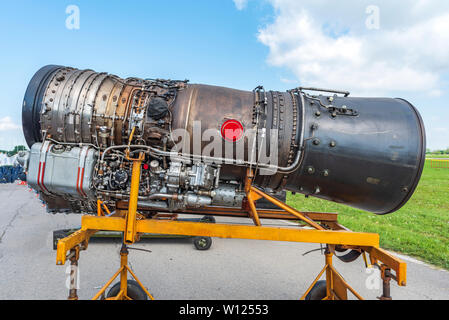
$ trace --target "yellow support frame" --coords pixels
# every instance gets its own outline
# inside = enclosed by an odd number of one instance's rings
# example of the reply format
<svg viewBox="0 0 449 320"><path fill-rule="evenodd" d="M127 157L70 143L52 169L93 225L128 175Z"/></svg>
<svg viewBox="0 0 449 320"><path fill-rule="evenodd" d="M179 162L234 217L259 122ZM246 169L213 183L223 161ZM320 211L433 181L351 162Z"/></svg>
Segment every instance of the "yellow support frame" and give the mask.
<svg viewBox="0 0 449 320"><path fill-rule="evenodd" d="M154 220L139 220L136 227L137 233L154 233L171 235L202 236L224 238L280 241L314 243L323 243L327 244L356 246L379 247L379 235L372 233L347 232L328 230L314 230L295 228L269 227L263 227L243 225L215 224L209 224L194 222L185 222ZM124 231L126 221L122 218L114 218L87 216L82 216L82 230L100 229L106 231Z"/></svg>
<svg viewBox="0 0 449 320"><path fill-rule="evenodd" d="M328 250L326 250L325 257L326 262L324 267L314 281L300 299L301 300L305 300L307 296L324 273L326 273L326 296L321 300L347 300L347 291L349 290L358 300L364 300L344 279L333 266L332 262L332 258L333 254Z"/></svg>
<svg viewBox="0 0 449 320"><path fill-rule="evenodd" d="M98 216L82 216L82 229L57 243L56 265L64 265L68 257L73 265L77 265L79 250L87 249L89 238L98 231L120 231L124 233L124 241L121 253L121 264L120 268L95 296L94 300L104 295L105 291L119 274L121 286L118 295L113 299L129 299L127 292L127 272L131 274L149 297L154 299L127 265L128 252L125 245L134 243L142 233L229 238L314 243L326 244L326 262L324 267L302 298L306 296L324 273L326 274L327 292L326 299L347 299L347 289L354 294L357 298L362 299L347 283L331 264L335 245L369 254L371 263L381 269L384 282L384 292L381 299L389 299L389 281L394 278L400 286L406 286L406 264L379 247L379 234L353 232L338 224L334 214L302 213L252 186L253 173L248 171L245 187L248 203L248 217L252 218L255 226L243 225L215 224L191 222L182 222L152 219L146 219L138 220L138 196L141 168L144 155L140 154L138 159L127 159L133 162L130 198L127 210L118 216L103 216L99 210ZM254 202L263 197L283 210L262 213L265 217L268 213L282 216L289 215L309 225L311 229L302 228L272 227L262 227L259 214ZM71 288L69 299L77 299L76 290ZM206 211L212 215L217 208L207 208L198 212ZM309 216L315 217L313 221Z"/></svg>
<svg viewBox="0 0 449 320"><path fill-rule="evenodd" d="M118 293L115 297L108 298L105 300L133 300L128 296L127 287L127 273L129 272L131 275L143 290L148 297L152 300L154 300L153 296L152 296L141 282L134 273L128 266L128 251L124 245L120 253L121 259L121 264L120 268L110 279L91 300L97 300L104 295L106 290L120 274L120 289Z"/></svg>

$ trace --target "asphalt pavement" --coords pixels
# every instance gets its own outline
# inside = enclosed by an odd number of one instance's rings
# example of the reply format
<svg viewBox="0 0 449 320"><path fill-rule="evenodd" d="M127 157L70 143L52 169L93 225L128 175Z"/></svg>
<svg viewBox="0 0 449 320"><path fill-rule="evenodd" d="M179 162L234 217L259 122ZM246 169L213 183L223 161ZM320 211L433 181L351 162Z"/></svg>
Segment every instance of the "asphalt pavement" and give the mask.
<svg viewBox="0 0 449 320"><path fill-rule="evenodd" d="M191 239L150 239L137 243L132 247L150 250L151 252L132 250L129 257L130 266L156 299L188 299L197 300L222 299L265 300L284 299L291 300L298 299L307 288L324 265L324 256L318 251L302 256L305 252L318 248L319 244L306 244L298 243L214 238L212 248L207 251L195 250ZM79 227L81 217L77 215L48 215L34 193L25 186L0 184L0 299L65 299L67 295L68 263L64 266L56 266L55 261L56 252L52 249L52 235L54 230ZM88 250L82 252L79 264L79 299L90 299L115 272L119 266L120 239L92 239ZM407 287L398 287L393 281L391 291L393 299L449 299L449 272L428 265L412 258L401 256L408 263ZM349 283L366 299L374 299L381 294L381 285L374 273L365 269L364 261L360 258L349 265L335 260L335 266ZM243 221L229 218L218 218L217 223ZM289 223L280 221L265 221L268 225Z"/></svg>

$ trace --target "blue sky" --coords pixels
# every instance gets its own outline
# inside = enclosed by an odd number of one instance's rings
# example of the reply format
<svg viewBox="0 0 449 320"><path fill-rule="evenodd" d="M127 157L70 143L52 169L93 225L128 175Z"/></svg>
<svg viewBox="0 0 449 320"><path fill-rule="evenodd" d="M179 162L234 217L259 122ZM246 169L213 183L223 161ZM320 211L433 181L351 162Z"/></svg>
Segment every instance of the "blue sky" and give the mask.
<svg viewBox="0 0 449 320"><path fill-rule="evenodd" d="M267 89L284 90L297 86L320 83L366 95L381 95L405 98L417 106L424 118L428 135L428 146L433 149L449 147L447 79L447 66L436 63L428 66L409 62L414 68L395 62L403 58L396 57L397 51L386 51L384 60L379 60L379 53L375 57L377 71L380 66L387 66L383 72L390 80L383 85L360 85L355 66L366 68L356 57L317 55L316 61L306 59L307 46L327 35L336 41L333 47L323 49L332 52L339 48L358 51L371 36L361 28L367 16L362 7L360 12L352 13L347 10L343 14L355 14L356 19L337 21L331 16L318 19L314 14L316 2L329 11L334 12L324 1L304 2L304 7L296 8L291 0L263 0L237 1L238 7L232 0L158 1L72 1L3 1L0 12L0 37L1 41L0 60L0 148L9 148L23 141L21 129L21 105L28 81L39 68L48 64L58 64L110 72L122 77L130 76L187 79L195 83L206 83L250 90L261 84ZM66 29L67 5L77 5L80 10L80 30ZM327 72L311 73L309 67L328 68L344 74L346 80L338 83ZM422 81L411 82L407 79L427 68L433 72L425 73ZM386 29L395 31L388 21L389 10L384 9ZM318 27L310 28L301 23L308 20ZM348 0L339 5L354 9ZM417 59L429 59L424 51ZM390 75L399 70L400 78ZM424 22L434 17L431 11ZM421 26L420 20L411 22ZM306 30L312 37L304 36Z"/></svg>

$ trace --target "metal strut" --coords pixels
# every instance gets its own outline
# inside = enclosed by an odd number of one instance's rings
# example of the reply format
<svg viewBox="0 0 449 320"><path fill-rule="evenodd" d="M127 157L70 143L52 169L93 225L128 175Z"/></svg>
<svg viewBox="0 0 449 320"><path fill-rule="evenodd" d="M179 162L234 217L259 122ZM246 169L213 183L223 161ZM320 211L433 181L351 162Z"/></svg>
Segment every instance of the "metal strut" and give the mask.
<svg viewBox="0 0 449 320"><path fill-rule="evenodd" d="M96 301L99 297L103 297L106 290L116 278L120 275L120 290L116 296L107 298L106 300L132 300L128 294L128 271L140 287L151 300L155 300L152 296L140 281L128 265L128 257L129 251L126 244L133 244L137 239L136 225L137 217L137 209L138 195L140 182L141 166L144 159L144 154L140 153L138 158L132 159L127 155L128 160L133 161L130 197L129 208L125 217L126 221L122 246L120 251L121 263L120 268L92 299Z"/></svg>
<svg viewBox="0 0 449 320"><path fill-rule="evenodd" d="M131 193L129 207L124 219L126 223L123 229L123 242L120 254L120 268L92 299L96 300L101 297L104 298L106 290L116 278L120 275L120 290L116 296L107 298L107 300L132 300L128 295L128 271L140 287L151 300L155 300L152 296L140 281L128 265L128 252L127 244L132 244L139 238L136 230L138 194L140 181L141 166L144 159L144 154L140 153L139 157L135 159L128 158L128 160L133 161L132 177L131 184ZM65 263L66 258L69 258L71 262L70 287L68 300L77 300L77 269L80 249L87 249L88 242L91 235L103 228L100 227L93 230L83 225L81 230L78 231L66 238L59 240L57 248L57 264L61 265ZM100 200L97 201L98 209L97 215L106 219L102 211L102 206L109 215L110 213L106 205ZM70 254L66 257L66 252L70 247ZM106 223L103 227L107 228Z"/></svg>
<svg viewBox="0 0 449 320"><path fill-rule="evenodd" d="M358 251L364 256L366 265L372 265L380 268L383 281L383 295L378 299L390 299L390 281L395 280L399 286L406 286L406 264L402 261L379 247L379 234L353 232L338 224L336 213L301 212L274 198L252 185L254 174L252 170L248 170L245 185L248 207L239 209L211 207L189 210L179 213L192 214L225 215L252 218L255 226L229 224L208 224L197 222L181 222L157 218L145 219L137 213L138 207L138 191L140 179L140 170L144 157L141 153L137 159L128 159L133 162L130 200L125 209L117 209L117 213L107 216L102 215L102 208L98 212L98 216L82 216L82 229L58 242L56 263L63 266L68 258L72 266L71 283L69 299L78 299L76 287L76 268L78 264L79 252L87 249L89 238L98 231L118 231L124 234L121 252L120 268L95 296L94 299L104 298L106 290L120 274L120 289L117 295L108 299L129 299L127 278L128 271L149 298L154 299L128 266L128 245L139 240L139 234L146 233L174 235L231 238L312 243L326 244L325 266L301 299L306 297L324 274L326 275L326 292L325 299L347 299L347 290L361 300L360 295L345 281L332 264L332 259L337 245L339 251L346 249ZM261 218L301 220L309 228L305 228L299 224L297 228L262 226ZM279 210L257 210L254 202L263 197L281 209ZM369 255L369 263L365 255Z"/></svg>
<svg viewBox="0 0 449 320"><path fill-rule="evenodd" d="M151 300L154 300L153 296L149 292L137 277L128 265L128 256L129 252L127 247L125 243L123 243L120 253L121 259L121 264L120 268L110 279L91 300L97 300L101 297L105 298L104 297L106 289L110 286L115 279L120 275L120 289L117 295L113 297L106 298L106 300L132 300L128 295L128 271L138 284L140 287Z"/></svg>
<svg viewBox="0 0 449 320"><path fill-rule="evenodd" d="M325 266L307 290L303 295L300 300L305 300L308 294L310 293L324 273L326 277L326 295L321 300L347 300L348 297L347 294L348 289L358 300L364 300L344 279L341 275L334 267L332 263L332 259L333 255L329 248L326 248L325 255Z"/></svg>

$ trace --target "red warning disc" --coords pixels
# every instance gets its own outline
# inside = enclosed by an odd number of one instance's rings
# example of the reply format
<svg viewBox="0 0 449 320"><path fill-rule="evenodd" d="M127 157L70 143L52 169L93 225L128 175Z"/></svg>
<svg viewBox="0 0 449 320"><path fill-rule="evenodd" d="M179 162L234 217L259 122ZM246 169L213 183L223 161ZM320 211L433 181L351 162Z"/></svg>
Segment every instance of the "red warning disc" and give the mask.
<svg viewBox="0 0 449 320"><path fill-rule="evenodd" d="M221 128L221 134L223 138L227 141L231 142L235 142L241 139L243 135L244 129L242 124L240 121L233 119L224 122Z"/></svg>

